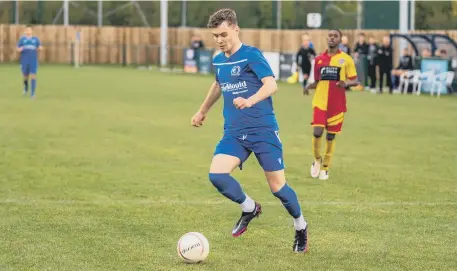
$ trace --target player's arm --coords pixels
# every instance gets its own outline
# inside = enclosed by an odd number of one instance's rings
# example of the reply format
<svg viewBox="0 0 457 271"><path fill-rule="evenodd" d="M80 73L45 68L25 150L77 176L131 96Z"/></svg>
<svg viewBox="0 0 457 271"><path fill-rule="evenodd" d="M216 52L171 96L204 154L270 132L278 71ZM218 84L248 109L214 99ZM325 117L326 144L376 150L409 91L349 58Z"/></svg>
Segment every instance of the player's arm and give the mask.
<svg viewBox="0 0 457 271"><path fill-rule="evenodd" d="M263 77L261 80L263 84L263 86L253 95L248 98L248 102L252 104L252 106L266 99L272 95L277 91L277 84L275 78L272 76L266 76L268 77Z"/></svg>
<svg viewBox="0 0 457 271"><path fill-rule="evenodd" d="M277 84L270 66L260 51L256 51L251 54L249 61L250 61L249 66L250 68L261 82L263 83L262 87L254 94L247 99L240 97L234 99L233 103L237 109L249 108L273 95L277 90Z"/></svg>
<svg viewBox="0 0 457 271"><path fill-rule="evenodd" d="M297 67L297 71L299 68L299 58L301 54L301 47L296 54L295 62Z"/></svg>
<svg viewBox="0 0 457 271"><path fill-rule="evenodd" d="M42 51L43 49L43 47L39 39L37 37L37 51Z"/></svg>
<svg viewBox="0 0 457 271"><path fill-rule="evenodd" d="M316 80L314 82L306 86L308 87L305 87L309 90L312 89L316 89L317 86L319 82L320 81Z"/></svg>
<svg viewBox="0 0 457 271"><path fill-rule="evenodd" d="M266 99L272 95L277 91L277 84L275 78L272 76L266 76L261 79L263 86L254 94L247 99L245 99L241 97L234 99L233 103L237 109L242 109L250 107L251 107L260 102Z"/></svg>
<svg viewBox="0 0 457 271"><path fill-rule="evenodd" d="M17 44L17 49L16 47L17 52L22 52L23 48L23 43L22 45L23 40L24 39L20 38Z"/></svg>
<svg viewBox="0 0 457 271"><path fill-rule="evenodd" d="M314 75L314 82L308 85L304 88L303 93L304 95L308 95L310 89L316 89L320 79L320 69L317 64L317 58L315 58L314 61L315 61L313 69Z"/></svg>
<svg viewBox="0 0 457 271"><path fill-rule="evenodd" d="M357 78L357 74L355 65L353 59L349 57L346 66L346 76L348 80L345 81L341 81L337 83L337 86L345 88L348 88L359 85L359 82Z"/></svg>
<svg viewBox="0 0 457 271"><path fill-rule="evenodd" d="M214 81L212 85L211 85L208 93L204 101L199 109L199 112L203 113L205 115L208 113L211 108L221 96L221 89L217 81Z"/></svg>
<svg viewBox="0 0 457 271"><path fill-rule="evenodd" d="M314 49L313 48L309 48L311 49L311 54L313 57L314 59L316 57L316 53Z"/></svg>
<svg viewBox="0 0 457 271"><path fill-rule="evenodd" d="M221 89L218 82L214 81L210 88L208 93L204 101L197 112L192 118L191 121L191 125L196 127L200 127L205 119L207 114L211 108L220 97L221 95Z"/></svg>

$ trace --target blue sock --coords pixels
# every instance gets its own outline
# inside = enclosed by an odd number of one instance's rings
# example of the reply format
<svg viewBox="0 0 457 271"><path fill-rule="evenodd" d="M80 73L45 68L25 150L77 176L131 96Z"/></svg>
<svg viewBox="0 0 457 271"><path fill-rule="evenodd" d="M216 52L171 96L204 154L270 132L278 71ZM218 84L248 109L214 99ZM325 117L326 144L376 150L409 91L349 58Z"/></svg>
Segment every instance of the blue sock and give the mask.
<svg viewBox="0 0 457 271"><path fill-rule="evenodd" d="M36 83L36 79L31 79L31 96L34 96L35 95Z"/></svg>
<svg viewBox="0 0 457 271"><path fill-rule="evenodd" d="M292 217L295 219L299 218L301 215L301 209L298 200L297 196L294 190L286 184L278 191L273 193L274 196L280 199L282 203Z"/></svg>
<svg viewBox="0 0 457 271"><path fill-rule="evenodd" d="M24 80L24 92L27 92L28 90L28 80Z"/></svg>
<svg viewBox="0 0 457 271"><path fill-rule="evenodd" d="M239 183L232 177L228 174L209 173L209 178L212 183L217 189L221 194L235 202L241 204L246 200L246 196L241 187Z"/></svg>

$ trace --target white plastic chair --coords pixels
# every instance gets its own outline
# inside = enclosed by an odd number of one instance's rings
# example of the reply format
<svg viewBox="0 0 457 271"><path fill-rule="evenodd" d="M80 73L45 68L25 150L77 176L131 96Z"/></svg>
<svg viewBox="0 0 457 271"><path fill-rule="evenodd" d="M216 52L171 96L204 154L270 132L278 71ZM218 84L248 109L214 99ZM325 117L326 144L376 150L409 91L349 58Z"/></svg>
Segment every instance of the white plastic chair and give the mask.
<svg viewBox="0 0 457 271"><path fill-rule="evenodd" d="M453 92L452 85L454 80L455 74L455 72L453 71L448 71L448 76L446 80L446 86L449 90L449 87Z"/></svg>
<svg viewBox="0 0 457 271"><path fill-rule="evenodd" d="M435 79L435 75L434 71L426 71L428 72L420 73L420 74L417 79L417 89L415 94L418 95L422 94L421 93L422 85L424 83L431 86L433 83Z"/></svg>
<svg viewBox="0 0 457 271"><path fill-rule="evenodd" d="M413 90L412 92L414 93L417 86L419 80L418 79L420 75L420 70L411 70L413 71L408 71L402 74L401 73L399 86L398 88L400 92L400 93L407 94L408 90L409 84L413 83ZM402 88L403 85L403 90Z"/></svg>
<svg viewBox="0 0 457 271"><path fill-rule="evenodd" d="M447 71L449 72L444 72L437 75L435 77L433 81L432 86L430 92L431 96L435 96L434 95L436 89L437 97L440 97L441 92L440 89L444 82L446 88L450 87L452 84L455 74L453 71Z"/></svg>

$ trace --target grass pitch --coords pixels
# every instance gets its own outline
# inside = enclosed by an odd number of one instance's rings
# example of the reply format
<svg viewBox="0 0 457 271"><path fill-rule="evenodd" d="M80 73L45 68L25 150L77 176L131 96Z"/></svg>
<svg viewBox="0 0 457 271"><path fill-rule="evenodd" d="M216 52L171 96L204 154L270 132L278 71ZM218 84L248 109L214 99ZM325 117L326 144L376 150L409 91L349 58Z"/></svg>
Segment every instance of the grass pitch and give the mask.
<svg viewBox="0 0 457 271"><path fill-rule="evenodd" d="M293 224L286 211L271 193L254 156L250 157L243 170L233 173L247 193L265 206L262 218L254 220L245 234L239 239L231 238L231 228L240 215L240 208L220 195L208 180L207 174L213 150L222 135L222 100L214 107L202 129L190 127L190 119L204 99L212 77L162 73L118 68L85 67L77 70L68 67L43 65L39 70L37 100L23 98L20 73L18 66L0 66L0 270L457 270L457 99L453 97L432 98L428 96L374 95L367 93L349 93L343 134L337 137L336 151L328 182L309 178L309 165L311 161L311 97L302 97L300 86L281 85L274 102L285 152L286 171L289 183L296 190L309 225L310 252L305 255L292 254ZM176 245L180 236L189 231L199 231L209 239L211 250L207 261L198 265L184 265L177 256Z"/></svg>

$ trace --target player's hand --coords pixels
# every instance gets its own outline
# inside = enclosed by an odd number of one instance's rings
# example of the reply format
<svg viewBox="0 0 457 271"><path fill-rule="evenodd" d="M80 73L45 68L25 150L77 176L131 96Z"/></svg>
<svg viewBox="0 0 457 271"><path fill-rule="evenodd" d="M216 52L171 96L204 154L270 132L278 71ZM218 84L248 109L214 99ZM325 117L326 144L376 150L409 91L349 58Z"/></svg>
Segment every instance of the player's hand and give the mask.
<svg viewBox="0 0 457 271"><path fill-rule="evenodd" d="M22 52L23 48L24 47L21 47L17 48L18 53L19 52Z"/></svg>
<svg viewBox="0 0 457 271"><path fill-rule="evenodd" d="M338 82L337 82L336 86L340 88L344 88L344 90L347 86L345 82L344 81L340 81Z"/></svg>
<svg viewBox="0 0 457 271"><path fill-rule="evenodd" d="M303 90L303 95L309 95L309 86L311 85L306 85L306 86Z"/></svg>
<svg viewBox="0 0 457 271"><path fill-rule="evenodd" d="M253 104L249 99L241 98L243 97L238 97L233 100L233 103L237 109L240 109L249 108L253 106Z"/></svg>
<svg viewBox="0 0 457 271"><path fill-rule="evenodd" d="M192 118L191 121L191 125L195 127L199 127L203 125L203 121L205 120L206 116L202 112L198 111Z"/></svg>

